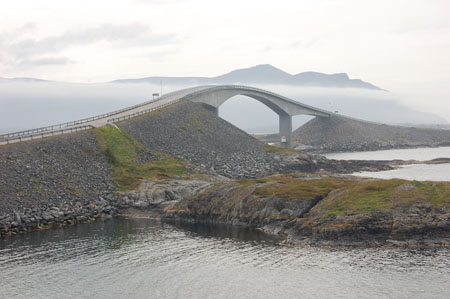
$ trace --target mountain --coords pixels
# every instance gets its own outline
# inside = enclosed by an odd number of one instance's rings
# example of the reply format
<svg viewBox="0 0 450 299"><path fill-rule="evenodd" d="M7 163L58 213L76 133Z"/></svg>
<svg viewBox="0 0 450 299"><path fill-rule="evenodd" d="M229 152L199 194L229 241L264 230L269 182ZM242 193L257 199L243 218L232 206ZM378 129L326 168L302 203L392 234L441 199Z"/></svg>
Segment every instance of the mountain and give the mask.
<svg viewBox="0 0 450 299"><path fill-rule="evenodd" d="M200 85L209 84L279 84L297 86L313 86L328 87L351 88L358 88L380 90L382 89L370 83L357 79L350 79L346 73L327 74L316 72L305 72L294 75L292 75L269 64L265 64L247 68L234 70L228 73L215 77L152 77L133 79L126 79L116 80L112 83L149 83L158 84L162 82L165 84L196 84Z"/></svg>
<svg viewBox="0 0 450 299"><path fill-rule="evenodd" d="M303 72L298 74L292 75L269 64L263 64L247 68L234 70L228 73L214 77L163 77L159 76L131 79L120 79L107 83L143 83L171 85L191 85L226 84L274 84L296 86L310 86L327 87L350 88L359 88L377 90L382 90L382 89L370 83L357 79L350 79L347 73L327 74L316 72ZM0 78L0 82L54 82L35 78Z"/></svg>
<svg viewBox="0 0 450 299"><path fill-rule="evenodd" d="M51 81L41 79L33 78L29 78L25 77L21 78L4 78L0 77L0 82L49 82Z"/></svg>
<svg viewBox="0 0 450 299"><path fill-rule="evenodd" d="M215 82L223 84L238 83L253 83L276 84L282 84L290 79L291 75L281 70L270 65L258 65L253 67L242 69L235 70L223 75L209 79Z"/></svg>
<svg viewBox="0 0 450 299"><path fill-rule="evenodd" d="M363 81L359 79L350 79L346 73L342 73L330 74L330 75L317 72L304 72L296 75L291 76L285 83L290 85L309 86L334 87L346 87L361 88L381 90L382 89L370 83Z"/></svg>

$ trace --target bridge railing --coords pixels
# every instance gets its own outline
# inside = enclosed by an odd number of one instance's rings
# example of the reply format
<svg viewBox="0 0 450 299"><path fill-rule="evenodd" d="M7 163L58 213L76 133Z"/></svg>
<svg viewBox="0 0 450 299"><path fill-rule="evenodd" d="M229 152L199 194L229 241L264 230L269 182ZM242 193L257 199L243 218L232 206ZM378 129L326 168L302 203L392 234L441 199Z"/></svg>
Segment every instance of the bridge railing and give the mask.
<svg viewBox="0 0 450 299"><path fill-rule="evenodd" d="M158 100L152 100L143 103L122 109L107 113L79 120L64 123L43 127L27 130L16 132L4 134L0 135L0 138L5 138L21 136L26 135L59 129L80 124L103 118L108 117L112 115L124 112L131 109L134 109L143 105L146 105L152 102L156 102Z"/></svg>
<svg viewBox="0 0 450 299"><path fill-rule="evenodd" d="M33 134L60 129L71 126L75 126L81 124L108 117L144 106L153 103L155 103L172 96L180 92L181 91L175 91L166 94L154 100L145 101L145 102L121 109L107 113L102 114L91 117L69 122L43 127L21 131L9 133L4 134L0 135L0 141L5 140L11 137L25 136L26 135L28 136ZM186 89L186 91L190 89L198 89L198 87L193 87L195 88L190 88Z"/></svg>
<svg viewBox="0 0 450 299"><path fill-rule="evenodd" d="M91 125L81 125L83 126L78 126L67 128L63 128L59 130L55 130L38 133L35 133L23 136L17 136L6 138L0 140L0 145L15 143L28 140L39 139L46 137L57 135L66 134L79 131L95 128Z"/></svg>
<svg viewBox="0 0 450 299"><path fill-rule="evenodd" d="M140 115L157 110L162 108L173 104L183 99L186 99L186 96L180 96L180 97L173 100L165 103L161 105L133 113L118 117L114 118L108 119L107 123L112 123L123 120L127 119ZM184 89L180 91L176 91L165 95L167 96L163 99L165 99L174 95L178 94L183 91L195 90L201 88L203 89L207 86L202 86L200 87L196 87Z"/></svg>
<svg viewBox="0 0 450 299"><path fill-rule="evenodd" d="M164 107L168 106L177 102L181 100L181 99L182 98L173 100L161 105L147 109L133 113L118 117L109 119L106 121L109 123L114 123L123 120L131 118L137 116L154 111L158 110Z"/></svg>

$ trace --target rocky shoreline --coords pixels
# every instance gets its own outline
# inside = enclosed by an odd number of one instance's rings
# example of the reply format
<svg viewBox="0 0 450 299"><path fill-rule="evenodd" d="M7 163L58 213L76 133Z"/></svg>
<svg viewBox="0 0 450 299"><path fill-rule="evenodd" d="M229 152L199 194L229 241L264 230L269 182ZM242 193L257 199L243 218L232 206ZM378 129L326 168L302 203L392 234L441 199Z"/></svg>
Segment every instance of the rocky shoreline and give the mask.
<svg viewBox="0 0 450 299"><path fill-rule="evenodd" d="M114 192L110 184L110 190L95 193L88 198L81 196L78 184L83 184L95 190L95 186L92 181L58 187L62 189L53 195L43 188L49 185L44 175L38 182L32 175L28 188L20 187L20 191L24 194L29 194L27 202L4 203L0 213L0 237L58 226L71 225L78 223L84 223L101 218L106 219L118 214L124 209L133 208L158 208L159 205L164 206L166 202L172 202L194 197L201 191L213 185L229 181L231 179L220 175L213 171L202 168L198 168L204 180L192 180L188 179L176 180L162 180L155 182L143 180L136 191L128 191L124 197L121 192ZM300 153L298 154L279 154L275 156L276 165L286 173L297 171L304 171L308 172L323 171L350 173L357 171L372 171L393 169L387 162L367 161L345 161L329 160L321 156L311 156ZM10 191L17 192L17 186ZM234 176L237 180L240 175Z"/></svg>
<svg viewBox="0 0 450 299"><path fill-rule="evenodd" d="M255 228L283 239L284 244L326 246L450 246L450 205L434 206L429 202L401 202L388 209L375 210L364 213L358 212L339 215L327 214L329 204L344 192L347 185L351 186L355 183L377 182L377 180L358 178L345 175L331 175L325 174L300 174L278 175L267 178L244 180L232 180L219 176L210 176L209 180L189 179L158 181L143 181L137 190L117 193L95 201L82 203L43 206L39 209L25 209L15 212L13 216L0 216L0 236L5 237L25 232L81 223L124 215L133 217L146 215L163 221L187 223L201 223L207 225L229 225ZM312 193L292 197L292 194L275 191L271 187L286 186L296 183L303 190L311 184L320 184ZM407 181L400 181L394 190L399 194L410 192L418 187ZM437 183L426 188L441 187L448 191L450 186Z"/></svg>
<svg viewBox="0 0 450 299"><path fill-rule="evenodd" d="M230 178L219 174L213 170L198 167L195 172L200 174L197 178L163 179L156 181L143 179L136 190L125 192L114 191L109 180L106 186L110 186L108 191L97 192L90 199L83 197L77 187L65 187L47 200L36 198L36 205L31 202L26 205L14 205L0 214L0 236L3 237L31 231L104 219L123 214L130 210L149 213L167 221L245 226L256 228L270 234L283 237L288 244L327 244L331 242L337 244L380 244L410 242L423 243L424 238L433 239L434 225L430 219L439 219L445 223L436 229L444 233L450 232L450 213L435 213L426 217L426 226L407 232L386 229L395 227L393 223L394 214L373 214L361 216L342 216L335 218L319 217L307 223L306 216L312 217L310 212L327 194L309 198L284 200L275 196L259 199L257 207L251 210L254 215L250 217L242 217L240 210L231 215L212 211L204 212L210 203L195 208L188 213L179 206L197 200L205 200L205 194L209 194L207 199L220 197L220 201L214 203L215 207L226 205L228 198L241 198L241 191L251 197L259 180L264 181L267 176L257 178L249 176L240 179L240 175ZM274 176L285 174L288 176L299 171L305 174L299 174L302 180L334 178L340 180L368 180L344 175L358 171L375 171L392 169L400 165L416 163L448 163L450 159L437 159L425 162L396 160L390 161L357 161L329 160L322 156L293 151L286 153L270 153L272 166L282 170ZM18 191L27 192L32 197L39 197L49 192L38 192L40 187L48 185L46 174L33 173L29 180L33 182L33 186ZM52 153L39 141L31 145L32 149L42 152L47 163L51 161ZM235 181L256 180L253 187L249 186L235 194ZM21 154L10 147L16 158L13 162L11 158L6 166L15 168L14 163L24 163L17 159ZM82 136L93 145L88 157L92 157L97 150L89 133ZM333 225L342 227L343 223L347 223L348 228L332 231L329 227ZM108 166L97 163L97 171L107 172ZM80 184L94 187L92 179L72 185L76 186ZM429 215L430 209L425 206L413 206L415 210L425 209ZM227 203L234 208L242 206L242 202ZM366 225L384 222L385 228ZM446 238L440 237L434 243L445 243ZM404 210L395 215L408 215L408 211ZM34 176L39 176L41 181L35 182ZM71 167L72 174L79 171ZM61 166L61 160L53 162ZM51 178L56 181L53 172ZM17 192L17 188L13 188L12 192ZM414 223L408 223L412 228ZM376 233L367 233L371 230Z"/></svg>
<svg viewBox="0 0 450 299"><path fill-rule="evenodd" d="M343 175L313 174L292 174L287 176L266 178L247 181L237 181L220 178L213 182L195 180L187 181L183 180L167 182L143 182L138 191L121 194L118 199L119 214L131 217L149 216L174 223L198 223L208 225L228 225L255 228L283 239L285 244L329 246L450 246L450 205L435 205L432 198L415 202L409 202L411 192L421 193L424 186L401 180L394 181L393 193L402 199L390 207L361 212L356 210L347 214L332 214L328 205L347 192L346 187L361 184L369 184L363 188L371 189L379 180L357 178ZM320 185L314 192L292 197L292 194L274 191L269 187L273 185L302 184L307 187L310 181ZM435 183L425 187L438 190L433 192L449 192L450 184Z"/></svg>
<svg viewBox="0 0 450 299"><path fill-rule="evenodd" d="M0 237L4 237L22 233L70 225L74 225L78 223L85 223L101 219L109 219L118 214L119 209L114 205L113 201L105 199L100 199L96 201L81 203L57 205L51 205L38 208L27 208L15 211L13 215L0 215Z"/></svg>

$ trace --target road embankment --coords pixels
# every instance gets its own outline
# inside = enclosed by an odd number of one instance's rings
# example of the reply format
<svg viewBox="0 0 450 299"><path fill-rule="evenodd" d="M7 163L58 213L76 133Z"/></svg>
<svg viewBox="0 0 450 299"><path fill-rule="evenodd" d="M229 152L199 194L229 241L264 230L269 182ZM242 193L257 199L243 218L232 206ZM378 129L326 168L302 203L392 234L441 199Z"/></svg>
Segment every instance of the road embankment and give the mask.
<svg viewBox="0 0 450 299"><path fill-rule="evenodd" d="M293 141L300 148L305 149L311 152L337 152L368 151L401 148L433 147L450 145L450 130L426 129L385 125L365 122L338 116L334 116L329 118L317 118L313 119L293 132Z"/></svg>

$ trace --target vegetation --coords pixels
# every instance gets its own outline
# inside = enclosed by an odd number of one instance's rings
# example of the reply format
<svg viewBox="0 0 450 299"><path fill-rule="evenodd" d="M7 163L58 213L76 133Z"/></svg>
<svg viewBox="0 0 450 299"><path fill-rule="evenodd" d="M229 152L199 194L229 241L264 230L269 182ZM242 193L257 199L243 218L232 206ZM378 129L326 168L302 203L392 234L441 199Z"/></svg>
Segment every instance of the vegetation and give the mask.
<svg viewBox="0 0 450 299"><path fill-rule="evenodd" d="M263 143L263 148L268 152L275 153L292 154L297 152L292 148L284 148L279 146L269 145L265 143Z"/></svg>
<svg viewBox="0 0 450 299"><path fill-rule="evenodd" d="M397 179L385 180L363 181L352 184L338 191L337 195L332 198L327 198L316 207L328 216L356 214L367 214L376 211L387 211L397 207L406 206L410 206L414 204L428 204L435 208L441 208L445 206L450 206L450 183L446 182L434 183L436 182L427 182L409 181Z"/></svg>
<svg viewBox="0 0 450 299"><path fill-rule="evenodd" d="M417 204L426 204L434 208L450 207L450 182L427 182L409 181L397 179L385 180L356 180L328 177L328 176L312 178L303 177L299 174L291 174L289 175L279 175L256 179L250 179L237 181L244 188L254 186L253 194L260 198L273 196L284 199L311 199L324 198L313 209L314 213L329 216L360 214L367 214L377 211L388 211L398 207L405 207Z"/></svg>
<svg viewBox="0 0 450 299"><path fill-rule="evenodd" d="M119 191L126 191L135 189L139 186L140 180L144 178L151 179L174 178L183 175L186 170L186 162L178 159L166 154L156 153L158 159L151 162L139 164L137 151L148 151L148 149L137 141L131 136L125 132L113 126L105 126L100 128L96 129L96 133L99 144L109 163L112 164L112 172L116 186Z"/></svg>
<svg viewBox="0 0 450 299"><path fill-rule="evenodd" d="M274 196L285 199L312 199L324 197L331 191L345 186L351 183L351 181L327 177L323 178L305 179L300 178L296 175L278 175L257 179L240 180L240 184L244 186L255 184L256 186L254 194L261 197L265 197Z"/></svg>

